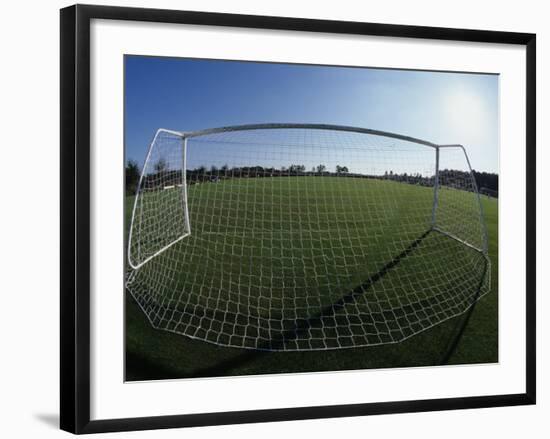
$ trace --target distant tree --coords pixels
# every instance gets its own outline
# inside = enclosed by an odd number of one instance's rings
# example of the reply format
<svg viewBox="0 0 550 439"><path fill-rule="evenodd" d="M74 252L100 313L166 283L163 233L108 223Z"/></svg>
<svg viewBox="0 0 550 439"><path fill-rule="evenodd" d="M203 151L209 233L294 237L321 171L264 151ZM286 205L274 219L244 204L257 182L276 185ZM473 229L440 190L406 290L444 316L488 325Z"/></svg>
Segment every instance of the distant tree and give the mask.
<svg viewBox="0 0 550 439"><path fill-rule="evenodd" d="M224 164L221 168L222 173L226 174L229 168L230 167L226 164Z"/></svg>
<svg viewBox="0 0 550 439"><path fill-rule="evenodd" d="M291 164L289 168L289 172L292 173L296 174L297 173L305 172L305 166L303 165L299 165Z"/></svg>
<svg viewBox="0 0 550 439"><path fill-rule="evenodd" d="M212 165L210 171L213 174L217 173L218 169L215 165Z"/></svg>
<svg viewBox="0 0 550 439"><path fill-rule="evenodd" d="M336 172L337 174L341 174L348 173L349 171L349 169L345 166L336 165Z"/></svg>
<svg viewBox="0 0 550 439"><path fill-rule="evenodd" d="M494 191L498 192L499 184L499 178L498 174L493 173L481 172L473 170L473 172L478 188L484 187Z"/></svg>
<svg viewBox="0 0 550 439"><path fill-rule="evenodd" d="M168 166L166 160L163 158L159 158L157 162L154 165L154 169L157 174L166 171Z"/></svg>
<svg viewBox="0 0 550 439"><path fill-rule="evenodd" d="M137 187L139 182L140 174L140 170L138 165L136 161L130 160L126 163L125 174L125 179L126 193L131 196L137 192Z"/></svg>
<svg viewBox="0 0 550 439"><path fill-rule="evenodd" d="M316 167L316 171L319 173L322 173L326 171L326 166L322 164L320 164Z"/></svg>

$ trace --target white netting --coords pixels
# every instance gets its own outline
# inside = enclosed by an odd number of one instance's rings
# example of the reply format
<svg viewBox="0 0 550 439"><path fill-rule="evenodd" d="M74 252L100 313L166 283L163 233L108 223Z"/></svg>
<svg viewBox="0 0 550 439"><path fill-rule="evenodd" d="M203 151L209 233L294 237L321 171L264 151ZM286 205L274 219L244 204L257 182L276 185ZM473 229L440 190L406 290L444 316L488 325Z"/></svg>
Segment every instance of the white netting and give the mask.
<svg viewBox="0 0 550 439"><path fill-rule="evenodd" d="M143 170L130 229L127 288L155 327L226 346L273 350L304 350L362 346L398 342L465 311L489 289L490 268L486 252L486 234L475 183L462 147L436 148L390 137L356 132L298 127L225 131L188 137L162 131L155 138Z"/></svg>
<svg viewBox="0 0 550 439"><path fill-rule="evenodd" d="M165 131L158 131L150 148L138 187L138 196L134 205L129 240L131 245L128 255L129 264L136 269L167 247L188 235L190 231L186 202L186 174L182 171L185 167L185 147L184 140L177 134Z"/></svg>

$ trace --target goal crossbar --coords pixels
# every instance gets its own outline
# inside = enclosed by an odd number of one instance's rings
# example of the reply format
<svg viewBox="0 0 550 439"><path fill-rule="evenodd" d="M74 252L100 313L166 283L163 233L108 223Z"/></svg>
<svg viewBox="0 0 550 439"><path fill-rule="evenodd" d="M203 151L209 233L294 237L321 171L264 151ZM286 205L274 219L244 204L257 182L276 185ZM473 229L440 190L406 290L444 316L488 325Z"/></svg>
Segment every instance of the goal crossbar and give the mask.
<svg viewBox="0 0 550 439"><path fill-rule="evenodd" d="M391 132L365 128L341 125L325 124L277 123L268 123L264 124L250 124L230 126L185 132L178 132L181 136L189 138L214 134L237 131L277 129L304 129L325 130L349 132L374 135L411 142L434 148L439 148L437 144L424 140Z"/></svg>

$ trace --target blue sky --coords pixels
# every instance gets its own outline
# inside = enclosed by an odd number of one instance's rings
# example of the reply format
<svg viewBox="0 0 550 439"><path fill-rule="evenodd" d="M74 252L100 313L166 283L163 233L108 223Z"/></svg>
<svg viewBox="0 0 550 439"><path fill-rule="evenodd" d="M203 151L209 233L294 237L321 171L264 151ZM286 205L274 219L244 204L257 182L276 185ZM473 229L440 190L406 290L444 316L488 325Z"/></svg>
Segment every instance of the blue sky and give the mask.
<svg viewBox="0 0 550 439"><path fill-rule="evenodd" d="M298 65L247 62L129 56L125 57L125 111L126 157L142 164L150 141L158 127L184 131L231 125L280 122L295 123L321 123L356 126L400 133L438 143L460 143L466 147L474 169L498 173L498 76L494 75Z"/></svg>

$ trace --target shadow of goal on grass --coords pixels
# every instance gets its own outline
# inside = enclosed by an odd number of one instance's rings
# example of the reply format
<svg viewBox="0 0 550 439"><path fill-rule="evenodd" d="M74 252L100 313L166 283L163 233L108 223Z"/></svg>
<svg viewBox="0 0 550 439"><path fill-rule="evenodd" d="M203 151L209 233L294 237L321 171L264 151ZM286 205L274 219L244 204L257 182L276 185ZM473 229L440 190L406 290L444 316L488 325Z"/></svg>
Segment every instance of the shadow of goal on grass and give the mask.
<svg viewBox="0 0 550 439"><path fill-rule="evenodd" d="M227 375L229 371L236 369L276 351L285 351L285 347L294 342L297 347L300 340L304 343L308 338L311 330L328 327L347 306L356 306L360 302L369 302L368 294L373 294L374 287L385 279L391 273L404 268L399 268L406 260L408 265L416 266L407 259L424 259L421 247L430 235L433 242L423 245L432 246L439 245L441 239L447 242L448 238L436 233L432 229L428 229L411 242L398 254L362 283L335 301L309 317L290 322L291 324L268 340L258 345L256 349L239 349L238 353L234 356L235 348L223 348L233 352L230 357L220 361L213 365L199 367L185 377L202 377ZM484 264L479 281L470 286L467 291L462 292L462 299L454 304L454 316L467 312L463 318L459 319L449 341L445 354L440 363L445 364L452 355L459 343L475 304L480 296L483 288L487 271L487 260L481 256ZM453 296L453 292L448 292L445 288L441 288L430 296L419 297L406 305L420 314L427 311L434 312L449 302L449 297ZM163 377L177 378L176 370L158 370ZM403 306L392 309L387 309L387 313L403 312ZM433 321L439 322L443 319L439 317ZM452 249L445 251L452 254ZM410 331L411 336L417 333ZM477 256L473 264L477 264ZM393 280L389 276L388 283ZM449 310L447 316L453 314ZM446 265L444 260L441 265ZM404 270L410 270L410 266Z"/></svg>
<svg viewBox="0 0 550 439"><path fill-rule="evenodd" d="M452 356L455 352L469 323L471 316L475 309L479 298L483 289L483 283L487 274L488 266L488 262L484 258L482 275L476 290L476 294L473 298L473 302L469 308L463 316L463 318L458 320L457 324L455 327L455 335L451 340L441 359L440 364L444 365L448 364Z"/></svg>
<svg viewBox="0 0 550 439"><path fill-rule="evenodd" d="M285 345L307 334L311 328L322 327L324 322L328 319L332 319L346 304L352 304L360 297L364 295L415 251L430 234L433 229L429 229L415 239L401 252L385 265L376 273L372 275L362 284L358 286L335 302L307 319L303 319L292 328L282 333L277 337L261 345L258 350L248 350L232 358L220 362L216 365L197 369L191 376L200 377L225 375L228 371L236 369L263 356L273 354L273 351L282 351ZM454 336L447 345L447 350L440 364L445 364L456 348L467 325L471 314L482 291L487 271L487 260L483 258L484 267L481 276L474 293L469 295L470 305L466 315L457 323L456 328L453 332ZM430 299L425 299L418 302L423 306L429 306Z"/></svg>

